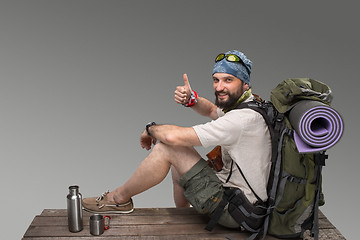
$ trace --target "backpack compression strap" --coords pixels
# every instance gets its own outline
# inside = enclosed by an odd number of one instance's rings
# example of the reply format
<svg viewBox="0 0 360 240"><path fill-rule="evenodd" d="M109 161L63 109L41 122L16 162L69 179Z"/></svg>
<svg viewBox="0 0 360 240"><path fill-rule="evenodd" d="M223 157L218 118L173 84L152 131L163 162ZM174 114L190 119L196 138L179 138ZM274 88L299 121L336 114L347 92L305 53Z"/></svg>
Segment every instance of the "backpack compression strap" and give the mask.
<svg viewBox="0 0 360 240"><path fill-rule="evenodd" d="M321 189L320 188L320 183L321 177L322 167L325 166L325 161L328 157L329 156L325 154L325 151L324 151L320 153L316 153L314 156L315 168L315 178L312 182L316 183L316 197L314 205L313 213L314 217L314 222L312 230L313 235L315 240L318 240L319 236L319 222L318 217L320 194Z"/></svg>

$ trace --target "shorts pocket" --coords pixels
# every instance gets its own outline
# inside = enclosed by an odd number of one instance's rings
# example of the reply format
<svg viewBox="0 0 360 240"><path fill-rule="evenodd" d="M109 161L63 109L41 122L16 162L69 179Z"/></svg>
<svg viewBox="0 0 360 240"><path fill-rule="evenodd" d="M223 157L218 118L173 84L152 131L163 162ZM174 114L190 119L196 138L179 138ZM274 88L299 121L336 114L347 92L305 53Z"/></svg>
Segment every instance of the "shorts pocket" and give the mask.
<svg viewBox="0 0 360 240"><path fill-rule="evenodd" d="M197 175L194 178L190 180L190 184L187 184L187 187L184 192L185 197L189 202L198 212L203 214L212 213L215 209L221 200L223 195L223 190L221 182L217 178L215 179L211 178L211 176L201 176L199 179Z"/></svg>

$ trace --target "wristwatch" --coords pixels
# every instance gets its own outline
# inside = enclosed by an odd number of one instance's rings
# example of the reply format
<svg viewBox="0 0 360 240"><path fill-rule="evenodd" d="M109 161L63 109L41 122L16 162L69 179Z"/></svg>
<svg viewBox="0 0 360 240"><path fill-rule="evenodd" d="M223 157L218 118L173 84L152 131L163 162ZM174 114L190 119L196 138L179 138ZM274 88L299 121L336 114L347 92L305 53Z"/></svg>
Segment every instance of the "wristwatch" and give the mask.
<svg viewBox="0 0 360 240"><path fill-rule="evenodd" d="M146 126L146 131L149 136L151 136L150 132L149 131L149 127L154 126L152 125L156 125L156 123L154 122L149 122Z"/></svg>

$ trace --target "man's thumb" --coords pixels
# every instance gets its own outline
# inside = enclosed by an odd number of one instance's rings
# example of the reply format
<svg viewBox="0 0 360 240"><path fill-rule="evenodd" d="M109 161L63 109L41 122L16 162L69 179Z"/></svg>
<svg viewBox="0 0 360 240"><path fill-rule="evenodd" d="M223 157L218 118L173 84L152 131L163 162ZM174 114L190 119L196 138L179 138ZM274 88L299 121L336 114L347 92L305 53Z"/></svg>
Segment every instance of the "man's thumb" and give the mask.
<svg viewBox="0 0 360 240"><path fill-rule="evenodd" d="M183 74L184 86L189 89L190 89L190 92L192 90L189 82L187 74Z"/></svg>

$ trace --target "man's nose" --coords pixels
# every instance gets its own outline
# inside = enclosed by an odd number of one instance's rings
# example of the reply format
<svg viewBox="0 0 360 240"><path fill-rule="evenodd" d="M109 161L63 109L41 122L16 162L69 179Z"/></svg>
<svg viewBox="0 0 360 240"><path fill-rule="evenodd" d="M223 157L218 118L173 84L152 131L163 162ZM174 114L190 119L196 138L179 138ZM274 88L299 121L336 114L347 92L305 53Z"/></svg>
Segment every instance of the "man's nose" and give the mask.
<svg viewBox="0 0 360 240"><path fill-rule="evenodd" d="M218 81L215 86L215 90L218 92L222 91L223 89L224 91L224 83L223 85L222 81Z"/></svg>

